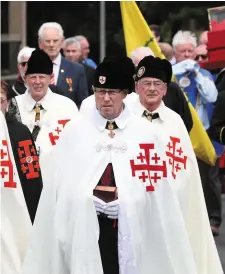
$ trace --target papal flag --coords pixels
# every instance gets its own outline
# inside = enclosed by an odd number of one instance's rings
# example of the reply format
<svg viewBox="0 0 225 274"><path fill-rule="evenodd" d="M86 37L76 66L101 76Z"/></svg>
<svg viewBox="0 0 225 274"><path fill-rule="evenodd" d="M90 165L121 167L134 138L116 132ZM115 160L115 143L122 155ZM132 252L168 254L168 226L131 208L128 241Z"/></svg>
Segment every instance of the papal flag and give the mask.
<svg viewBox="0 0 225 274"><path fill-rule="evenodd" d="M124 34L125 38L126 48L127 55L130 56L131 52L138 47L143 46L150 47L156 57L161 57L159 58L165 59L165 57L162 53L159 46L154 38L154 36L150 28L144 18L135 1L121 1L120 3L123 25ZM200 120L196 111L192 105L186 97L191 114L192 115L193 125L190 135L191 140L193 148L197 157L206 163L214 166L216 159L216 153L214 148Z"/></svg>

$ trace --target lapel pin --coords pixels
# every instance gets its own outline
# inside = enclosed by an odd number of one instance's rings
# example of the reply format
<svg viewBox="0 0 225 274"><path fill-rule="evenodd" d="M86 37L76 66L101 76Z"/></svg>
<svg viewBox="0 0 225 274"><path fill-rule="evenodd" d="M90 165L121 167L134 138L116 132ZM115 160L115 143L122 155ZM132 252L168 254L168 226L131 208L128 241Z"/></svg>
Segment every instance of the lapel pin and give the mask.
<svg viewBox="0 0 225 274"><path fill-rule="evenodd" d="M61 69L61 73L65 72L64 71L64 69Z"/></svg>

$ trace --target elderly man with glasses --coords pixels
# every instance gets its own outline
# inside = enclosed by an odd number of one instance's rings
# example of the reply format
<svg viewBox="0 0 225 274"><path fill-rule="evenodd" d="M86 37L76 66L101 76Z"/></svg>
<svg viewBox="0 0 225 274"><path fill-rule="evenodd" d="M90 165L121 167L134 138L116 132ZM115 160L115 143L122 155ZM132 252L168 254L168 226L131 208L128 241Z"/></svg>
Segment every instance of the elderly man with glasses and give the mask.
<svg viewBox="0 0 225 274"><path fill-rule="evenodd" d="M177 196L182 212L185 224L195 261L196 266L198 273L203 273L207 274L214 273L220 273L217 268L218 256L213 238L210 229L209 221L207 217L207 212L197 163L190 139L183 122L180 116L172 110L166 107L162 99L166 94L172 75L172 68L169 61L147 56L140 61L137 67L135 79L136 83L135 91L138 95L135 99L125 101L134 114L149 120L149 125L156 133L158 137L162 142L162 147L166 153L167 167L172 174L173 181L172 186ZM208 271L205 271L205 266L201 263L206 261ZM211 257L217 261L209 261Z"/></svg>
<svg viewBox="0 0 225 274"><path fill-rule="evenodd" d="M174 49L174 54L176 58L177 64L173 65L173 72L179 84L184 90L190 102L196 110L205 130L209 129L211 119L213 112L213 103L215 103L217 99L218 93L212 74L208 71L199 67L198 61L195 61L196 55L195 51L197 44L197 40L195 34L189 31L178 31L173 38L172 44ZM218 174L219 160L217 160L215 166L211 166L198 159L199 168L201 176L209 217L213 234L216 236L219 234L219 228L222 221L221 189ZM221 148L217 143L213 143L215 149L218 157L221 157Z"/></svg>
<svg viewBox="0 0 225 274"><path fill-rule="evenodd" d="M207 273L198 271L193 256L177 197L172 187L173 182L169 169L167 169L163 151L163 144L160 140L160 136L155 134L154 126L145 119L132 114L123 100L134 88L134 68L132 62L128 57L117 60L105 59L96 69L94 76L94 94L96 104L92 106L89 117L81 116L70 123L65 129L58 144L51 157L52 172L44 189L34 227L30 245L25 261L23 274L35 274L46 273L62 274L66 273L105 274L146 274L151 273L158 274L167 273L198 274ZM210 273L221 274L218 256L214 258L215 267ZM162 80L154 84L159 87L165 85ZM212 244L211 253L216 249Z"/></svg>

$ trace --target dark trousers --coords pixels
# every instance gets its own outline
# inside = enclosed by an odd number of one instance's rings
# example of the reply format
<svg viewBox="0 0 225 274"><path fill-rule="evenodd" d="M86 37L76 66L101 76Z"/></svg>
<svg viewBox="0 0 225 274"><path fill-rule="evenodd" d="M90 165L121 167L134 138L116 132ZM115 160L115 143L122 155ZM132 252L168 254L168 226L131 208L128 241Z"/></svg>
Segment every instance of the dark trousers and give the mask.
<svg viewBox="0 0 225 274"><path fill-rule="evenodd" d="M205 198L210 224L213 226L219 227L222 221L222 213L221 194L221 185L219 177L219 162L217 159L215 166L210 166L198 159L198 163L202 184Z"/></svg>
<svg viewBox="0 0 225 274"><path fill-rule="evenodd" d="M99 216L98 218L100 230L99 245L104 274L119 274L118 252L118 232L117 219L116 222L116 226L113 224L115 224L114 220L106 218Z"/></svg>

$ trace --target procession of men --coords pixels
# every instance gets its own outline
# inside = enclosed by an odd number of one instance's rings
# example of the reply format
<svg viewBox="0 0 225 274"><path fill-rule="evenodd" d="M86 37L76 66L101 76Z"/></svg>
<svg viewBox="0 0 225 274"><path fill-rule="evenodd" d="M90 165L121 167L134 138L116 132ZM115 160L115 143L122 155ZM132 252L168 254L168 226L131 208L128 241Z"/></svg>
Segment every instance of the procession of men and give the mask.
<svg viewBox="0 0 225 274"><path fill-rule="evenodd" d="M0 168L1 184L1 203L2 225L1 229L2 257L1 269L3 274L207 274L224 274L213 236L218 236L221 222L221 193L217 186L218 160L212 165L199 159L195 152L190 135L194 123L189 104L198 104L196 111L209 136L221 149L225 144L225 123L221 116L224 111L220 104L224 97L223 86L219 93L210 73L201 69L195 60L196 39L191 33L179 31L174 37L173 43L176 62L172 65L170 61L156 57L149 48L141 47L134 50L130 56L107 56L97 65L88 57L89 45L87 38L79 35L65 39L62 26L54 21L41 25L38 32L38 48L24 47L18 54L18 77L12 87L1 80L0 145L1 164ZM183 48L189 48L190 56L184 55ZM193 77L194 85L188 85L189 77ZM216 104L215 111L210 111L210 105ZM193 89L188 94L185 89ZM222 98L218 104L217 97ZM177 81L173 81L173 73ZM209 183L215 184L210 188Z"/></svg>

